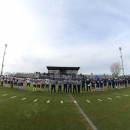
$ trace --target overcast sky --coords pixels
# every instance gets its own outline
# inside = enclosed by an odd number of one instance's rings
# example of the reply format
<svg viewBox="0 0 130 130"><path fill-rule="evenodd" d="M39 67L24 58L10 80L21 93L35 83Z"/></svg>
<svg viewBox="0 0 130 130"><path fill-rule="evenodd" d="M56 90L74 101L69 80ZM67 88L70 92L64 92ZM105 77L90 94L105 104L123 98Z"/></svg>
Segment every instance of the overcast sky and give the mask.
<svg viewBox="0 0 130 130"><path fill-rule="evenodd" d="M8 47L6 48L6 52L4 64L4 72L47 72L46 66L60 66L77 67L81 67L78 73L91 74L89 73L99 74L103 73L110 74L110 65L116 62L121 62L119 47L122 47L122 51L124 63L125 74L130 74L130 2L127 0L111 0L107 1L103 0L40 0L0 0L0 61L1 65L0 68L1 70L3 56L5 47L4 44L8 44Z"/></svg>

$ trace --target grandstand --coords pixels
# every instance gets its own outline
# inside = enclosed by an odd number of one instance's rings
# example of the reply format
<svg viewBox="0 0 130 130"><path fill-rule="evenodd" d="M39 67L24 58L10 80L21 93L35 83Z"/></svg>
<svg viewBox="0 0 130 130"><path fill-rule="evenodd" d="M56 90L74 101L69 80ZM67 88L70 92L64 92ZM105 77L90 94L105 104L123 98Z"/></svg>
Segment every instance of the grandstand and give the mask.
<svg viewBox="0 0 130 130"><path fill-rule="evenodd" d="M14 76L21 78L20 77L26 78L30 77L31 78L38 78L39 76L39 74L31 73L16 73Z"/></svg>

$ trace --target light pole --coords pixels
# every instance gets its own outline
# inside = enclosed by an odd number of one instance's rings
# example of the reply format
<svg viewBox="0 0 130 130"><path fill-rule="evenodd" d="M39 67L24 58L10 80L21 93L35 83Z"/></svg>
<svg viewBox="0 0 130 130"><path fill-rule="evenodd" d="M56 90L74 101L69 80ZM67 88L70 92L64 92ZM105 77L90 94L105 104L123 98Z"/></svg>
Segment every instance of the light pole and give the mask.
<svg viewBox="0 0 130 130"><path fill-rule="evenodd" d="M121 54L120 58L121 56L122 64L122 68L121 68L123 71L123 78L124 76L124 71L123 60L121 51L122 49L120 46L119 49Z"/></svg>
<svg viewBox="0 0 130 130"><path fill-rule="evenodd" d="M5 45L5 49L3 57L2 65L1 72L1 76L3 73L3 68L4 64L3 66L4 62L4 57L6 53L5 53L7 45L6 43Z"/></svg>

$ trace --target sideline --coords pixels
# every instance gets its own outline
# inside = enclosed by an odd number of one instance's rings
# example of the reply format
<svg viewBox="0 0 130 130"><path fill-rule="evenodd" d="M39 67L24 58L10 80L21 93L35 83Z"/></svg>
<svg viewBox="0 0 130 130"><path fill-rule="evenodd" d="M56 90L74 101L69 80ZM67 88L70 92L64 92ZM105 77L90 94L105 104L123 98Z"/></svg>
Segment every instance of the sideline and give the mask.
<svg viewBox="0 0 130 130"><path fill-rule="evenodd" d="M69 95L71 98L73 102L78 109L82 115L83 116L82 119L84 120L85 118L85 121L84 121L87 126L89 130L94 129L92 130L97 130L97 129L87 116L79 106L71 94L69 92ZM81 116L81 115L80 114L80 116Z"/></svg>

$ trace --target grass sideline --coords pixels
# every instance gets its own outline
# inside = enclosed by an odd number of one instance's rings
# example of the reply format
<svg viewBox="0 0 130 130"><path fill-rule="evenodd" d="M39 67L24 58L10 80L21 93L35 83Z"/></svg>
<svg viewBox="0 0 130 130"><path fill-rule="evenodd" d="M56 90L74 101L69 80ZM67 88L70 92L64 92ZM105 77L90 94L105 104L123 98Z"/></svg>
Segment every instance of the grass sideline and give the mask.
<svg viewBox="0 0 130 130"><path fill-rule="evenodd" d="M43 130L41 129L52 130L57 129L61 130L72 129L78 130L80 129L84 130L88 129L85 124L78 112L76 108L69 95L65 93L54 93L43 92L45 93L39 92L33 92L31 87L31 91L21 90L3 87L0 86L0 115L1 119L0 124L0 129L3 130L17 130L17 129L21 130L25 130L29 129L34 130L34 129ZM114 90L110 90L103 92L97 92L93 93L89 92L77 93L73 93L71 94L74 98L80 107L93 123L99 130L109 130L116 129L120 130L124 129L126 130L130 128L129 120L130 118L129 114L130 106L130 88L124 88L126 89ZM48 99L51 101L47 104ZM21 99L26 98L25 101ZM36 103L33 101L37 99ZM61 100L63 102L61 105ZM89 100L90 102L85 101ZM2 96L6 94L6 96ZM99 99L103 101L99 101ZM25 83L24 86L25 89Z"/></svg>

